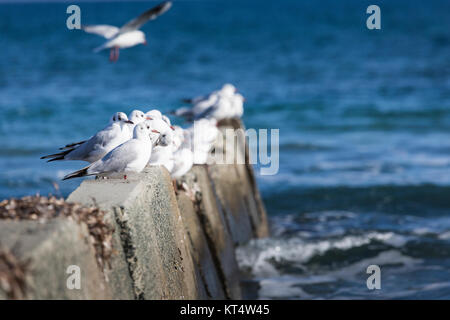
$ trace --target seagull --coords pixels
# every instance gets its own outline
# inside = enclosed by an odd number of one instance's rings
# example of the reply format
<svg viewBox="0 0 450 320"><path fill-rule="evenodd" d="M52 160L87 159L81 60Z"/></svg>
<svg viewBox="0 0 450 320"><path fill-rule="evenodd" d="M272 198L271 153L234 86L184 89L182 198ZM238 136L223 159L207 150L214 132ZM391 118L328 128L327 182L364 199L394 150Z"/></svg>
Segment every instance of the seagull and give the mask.
<svg viewBox="0 0 450 320"><path fill-rule="evenodd" d="M241 112L233 112L233 101L238 90L231 84L228 83L223 85L221 89L211 92L209 95L197 97L192 99L183 99L184 102L192 104L192 108L184 107L180 108L172 112L174 115L186 118L188 120L195 120L207 117L208 118L215 118L219 120L226 118L231 118L236 116ZM239 93L239 96L243 97ZM238 109L238 105L236 109Z"/></svg>
<svg viewBox="0 0 450 320"><path fill-rule="evenodd" d="M161 135L161 141L158 146L155 147L149 160L149 165L156 166L161 165L165 167L170 172L172 171L174 163L173 156L173 151L174 151L172 142L174 137L174 132L167 123L163 120L159 118L154 118L145 122L150 125L152 129L159 131Z"/></svg>
<svg viewBox="0 0 450 320"><path fill-rule="evenodd" d="M156 109L152 109L145 114L147 116L147 120L155 119L156 118L164 120L170 127L173 131L174 129L174 128L171 123L170 118L165 115L163 115L160 111Z"/></svg>
<svg viewBox="0 0 450 320"><path fill-rule="evenodd" d="M162 118L162 114L159 110L155 109L153 109L149 111L144 114L148 117L153 118Z"/></svg>
<svg viewBox="0 0 450 320"><path fill-rule="evenodd" d="M173 179L177 179L181 177L187 173L192 167L194 163L194 159L193 154L191 150L187 148L180 148L180 149L175 152L174 151L173 157L174 155L174 164L172 169L170 173Z"/></svg>
<svg viewBox="0 0 450 320"><path fill-rule="evenodd" d="M139 110L134 110L129 114L128 118L132 121L134 125L128 126L125 128L124 129L124 134L128 137L127 140L132 139L135 126L140 123L144 121L149 118L141 111Z"/></svg>
<svg viewBox="0 0 450 320"><path fill-rule="evenodd" d="M173 156L174 164L172 169L170 173L173 179L178 179L184 175L190 170L193 165L194 160L193 155L186 130L176 125L174 132L173 145Z"/></svg>
<svg viewBox="0 0 450 320"><path fill-rule="evenodd" d="M126 179L128 173L139 173L144 169L150 158L154 145L157 145L159 140L159 131L150 128L150 126L145 123L140 123L135 127L134 132L133 139L129 140L113 149L103 157L86 167L65 176L62 180L72 179L73 178L94 175L103 177L118 178L122 177Z"/></svg>
<svg viewBox="0 0 450 320"><path fill-rule="evenodd" d="M241 94L237 93L233 96L232 101L232 108L233 112L232 117L235 118L241 118L243 115L244 111L244 107L243 107L245 100L245 99Z"/></svg>
<svg viewBox="0 0 450 320"><path fill-rule="evenodd" d="M136 124L134 125L136 125L146 120L147 118L143 111L137 110L133 110L129 115L129 117L128 118Z"/></svg>
<svg viewBox="0 0 450 320"><path fill-rule="evenodd" d="M98 160L110 151L119 145L129 140L128 131L130 127L134 126L133 122L129 120L124 112L117 112L111 117L109 125L97 133L89 139L85 141L66 145L65 147L61 148L62 152L41 157L41 159L51 159L46 162L50 162L60 160L78 160L85 161L92 163Z"/></svg>
<svg viewBox="0 0 450 320"><path fill-rule="evenodd" d="M238 93L235 87L229 84L226 84L219 93L219 97L215 103L201 113L196 116L197 119L202 118L213 118L219 121L223 119L240 118L243 114L243 104L245 99L242 95Z"/></svg>
<svg viewBox="0 0 450 320"><path fill-rule="evenodd" d="M102 45L94 49L94 52L98 52L105 49L110 49L110 61L115 62L119 59L119 49L129 48L139 44L147 44L145 33L139 30L145 23L158 17L170 9L172 5L172 1L166 1L146 11L136 18L130 21L121 27L119 28L115 26L107 25L90 25L82 26L82 28L85 32L99 35L108 40Z"/></svg>
<svg viewBox="0 0 450 320"><path fill-rule="evenodd" d="M210 153L213 148L217 138L219 134L219 130L217 127L217 121L214 119L202 119L195 121L193 125L185 130L189 133L189 137L191 148L192 153L193 151L193 160L194 164L206 164Z"/></svg>

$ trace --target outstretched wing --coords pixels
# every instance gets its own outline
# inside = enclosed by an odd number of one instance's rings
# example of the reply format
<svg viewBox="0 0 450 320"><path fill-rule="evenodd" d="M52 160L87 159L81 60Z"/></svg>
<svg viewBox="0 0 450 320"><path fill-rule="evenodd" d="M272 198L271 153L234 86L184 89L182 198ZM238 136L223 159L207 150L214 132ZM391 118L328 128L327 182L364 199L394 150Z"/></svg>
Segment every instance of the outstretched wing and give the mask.
<svg viewBox="0 0 450 320"><path fill-rule="evenodd" d="M102 36L107 39L110 39L119 33L119 28L109 25L85 25L87 26L82 26L82 28L85 32L95 34Z"/></svg>
<svg viewBox="0 0 450 320"><path fill-rule="evenodd" d="M129 31L137 30L148 21L155 19L170 9L172 5L172 1L166 1L146 11L136 18L130 21L124 25L120 28L119 33L125 33Z"/></svg>

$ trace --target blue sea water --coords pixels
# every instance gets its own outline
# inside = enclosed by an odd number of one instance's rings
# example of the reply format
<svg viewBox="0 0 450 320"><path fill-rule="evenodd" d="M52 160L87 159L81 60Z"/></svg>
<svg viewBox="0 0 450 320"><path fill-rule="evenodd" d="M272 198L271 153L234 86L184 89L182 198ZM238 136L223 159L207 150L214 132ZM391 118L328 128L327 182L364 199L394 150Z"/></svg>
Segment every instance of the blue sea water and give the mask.
<svg viewBox="0 0 450 320"><path fill-rule="evenodd" d="M55 193L67 196L81 180L59 181L62 176L84 165L80 162L46 163L38 158L67 143L83 139L103 127L113 112L157 107L164 111L180 106L180 98L193 96L214 90L226 82L234 83L247 98L244 120L248 128L280 128L280 171L274 176L258 176L258 181L271 221L272 235L269 239L256 240L237 250L239 262L251 296L265 298L450 299L450 18L450 1L375 1L381 7L382 30L367 30L366 24L368 1L253 1L242 1L175 1L173 8L162 17L144 26L149 45L123 50L116 65L108 62L108 52L93 54L92 49L102 43L101 38L66 28L66 3L28 3L0 4L0 199L35 194ZM104 23L120 25L157 2L80 3L83 24ZM381 267L381 290L368 290L366 269L371 263Z"/></svg>

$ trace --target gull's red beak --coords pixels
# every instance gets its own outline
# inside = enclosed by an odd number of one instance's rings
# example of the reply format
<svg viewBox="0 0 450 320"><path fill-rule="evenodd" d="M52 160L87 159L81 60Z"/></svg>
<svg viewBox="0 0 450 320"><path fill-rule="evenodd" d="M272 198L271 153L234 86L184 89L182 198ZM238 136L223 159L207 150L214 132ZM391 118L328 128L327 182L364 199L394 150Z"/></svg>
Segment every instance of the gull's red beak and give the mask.
<svg viewBox="0 0 450 320"><path fill-rule="evenodd" d="M148 116L147 115L146 120L153 120L153 118Z"/></svg>
<svg viewBox="0 0 450 320"><path fill-rule="evenodd" d="M172 126L169 127L174 131L175 131L175 128Z"/></svg>
<svg viewBox="0 0 450 320"><path fill-rule="evenodd" d="M126 120L128 121L124 121L126 122L124 123L133 124L135 123L130 120Z"/></svg>
<svg viewBox="0 0 450 320"><path fill-rule="evenodd" d="M160 132L154 129L150 130L154 133L160 133Z"/></svg>

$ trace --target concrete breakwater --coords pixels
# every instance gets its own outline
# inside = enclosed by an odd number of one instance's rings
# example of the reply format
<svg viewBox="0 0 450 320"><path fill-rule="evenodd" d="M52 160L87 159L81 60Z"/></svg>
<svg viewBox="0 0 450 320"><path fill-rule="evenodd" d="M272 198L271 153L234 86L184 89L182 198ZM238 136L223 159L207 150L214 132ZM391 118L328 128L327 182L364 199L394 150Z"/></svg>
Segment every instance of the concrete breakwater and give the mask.
<svg viewBox="0 0 450 320"><path fill-rule="evenodd" d="M177 182L178 188L174 188L169 173L163 167L147 167L142 173L128 176L127 180L112 179L106 180L86 180L67 198L67 202L96 207L105 212L104 220L113 230L105 247L111 247L111 254L104 263L99 263L92 237L85 223L64 217L58 217L44 221L20 220L0 220L0 249L11 254L17 265L0 255L0 298L55 299L242 299L239 273L234 250L236 246L256 237L268 236L267 216L253 174L251 164L228 164L196 165ZM237 156L248 157L248 152L243 139L238 139ZM223 121L220 126L221 131L227 128L242 128L240 121ZM18 297L11 293L11 287L18 284L8 283L9 279L15 279L22 288L22 295ZM79 275L79 288L71 286L68 282ZM227 143L218 144L227 153ZM18 270L23 274L17 281Z"/></svg>

